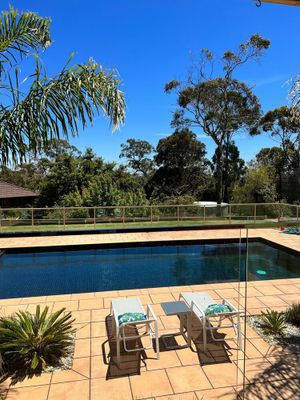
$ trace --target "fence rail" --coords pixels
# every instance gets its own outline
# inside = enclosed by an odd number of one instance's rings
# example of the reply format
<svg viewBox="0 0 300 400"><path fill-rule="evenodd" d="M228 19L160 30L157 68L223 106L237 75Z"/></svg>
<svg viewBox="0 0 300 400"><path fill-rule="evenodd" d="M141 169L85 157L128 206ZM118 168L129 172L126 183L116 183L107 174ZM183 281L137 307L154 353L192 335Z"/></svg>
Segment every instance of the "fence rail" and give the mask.
<svg viewBox="0 0 300 400"><path fill-rule="evenodd" d="M299 206L285 203L250 203L234 204L218 205L213 207L196 205L151 205L129 206L116 206L41 208L0 208L0 231L5 232L41 230L88 229L112 226L137 225L177 225L227 223L250 223L257 224L261 222L277 222L292 221L299 222Z"/></svg>

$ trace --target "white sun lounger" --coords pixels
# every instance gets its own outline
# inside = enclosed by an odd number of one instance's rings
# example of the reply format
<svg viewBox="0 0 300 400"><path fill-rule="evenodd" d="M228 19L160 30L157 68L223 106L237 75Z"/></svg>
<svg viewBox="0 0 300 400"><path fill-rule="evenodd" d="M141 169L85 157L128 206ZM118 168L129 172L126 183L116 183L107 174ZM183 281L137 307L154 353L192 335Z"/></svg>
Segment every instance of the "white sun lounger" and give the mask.
<svg viewBox="0 0 300 400"><path fill-rule="evenodd" d="M157 318L151 306L147 304L147 310L146 312L138 297L132 297L128 298L120 298L112 300L111 305L111 313L114 318L116 330L117 361L118 365L120 362L120 342L123 341L125 352L133 352L145 350L153 347L153 337L155 340L155 348L157 359L159 359L159 350L158 329ZM127 313L143 313L148 319L144 320L121 323L120 324L119 317ZM129 349L126 345L127 340L139 339L145 336L149 336L149 346L141 347L134 347L133 349ZM126 334L130 329L133 334Z"/></svg>
<svg viewBox="0 0 300 400"><path fill-rule="evenodd" d="M202 325L203 331L203 337L204 351L207 352L207 331L210 331L212 339L215 341L224 341L224 339L217 339L214 335L214 331L220 328L233 328L235 332L236 336L233 338L226 338L226 340L237 340L239 348L242 348L241 332L240 317L240 313L228 300L224 299L222 300L222 304L227 305L233 310L230 312L219 313L207 315L205 313L209 305L215 304L216 303L207 292L189 292L187 293L180 293L179 299L184 301L193 313L200 321ZM230 322L230 324L223 324L224 319ZM217 325L212 325L212 319L215 323L217 319L218 321Z"/></svg>

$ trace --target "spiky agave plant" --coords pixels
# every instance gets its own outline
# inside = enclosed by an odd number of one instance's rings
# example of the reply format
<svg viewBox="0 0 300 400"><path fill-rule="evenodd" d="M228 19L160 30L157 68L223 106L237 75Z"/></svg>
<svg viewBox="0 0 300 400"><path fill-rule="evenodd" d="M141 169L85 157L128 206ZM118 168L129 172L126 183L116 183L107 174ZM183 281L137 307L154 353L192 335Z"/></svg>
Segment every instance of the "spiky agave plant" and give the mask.
<svg viewBox="0 0 300 400"><path fill-rule="evenodd" d="M45 307L42 312L39 305L38 305L34 314L28 312L20 311L9 317L4 317L0 318L0 355L2 359L2 380L10 377L13 383L35 375L40 375L43 370L49 366L55 367L59 365L61 358L67 356L73 342L72 335L75 331L72 327L73 320L70 312L65 312L64 308L51 314L48 313L50 307Z"/></svg>
<svg viewBox="0 0 300 400"><path fill-rule="evenodd" d="M300 327L300 302L292 304L287 310L286 313L286 321L298 327Z"/></svg>
<svg viewBox="0 0 300 400"><path fill-rule="evenodd" d="M285 315L276 311L272 310L268 310L265 312L262 311L261 320L261 326L265 334L272 334L280 336L284 336L286 326L286 322Z"/></svg>

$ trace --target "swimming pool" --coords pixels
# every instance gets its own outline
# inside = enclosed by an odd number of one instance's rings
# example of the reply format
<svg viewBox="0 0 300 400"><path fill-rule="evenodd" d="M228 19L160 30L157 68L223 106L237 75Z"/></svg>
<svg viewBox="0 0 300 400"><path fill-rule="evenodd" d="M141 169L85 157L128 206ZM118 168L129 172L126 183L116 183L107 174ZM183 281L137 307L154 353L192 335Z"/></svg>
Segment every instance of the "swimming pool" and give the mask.
<svg viewBox="0 0 300 400"><path fill-rule="evenodd" d="M200 243L198 244L168 245L160 246L156 245L137 247L57 251L11 254L5 254L0 257L0 298L5 298L88 292L169 286L187 285L214 282L237 281L239 277L239 245L235 243ZM249 280L264 279L291 278L300 276L300 255L296 253L291 253L258 241L249 243ZM245 255L246 245L242 244L241 248L242 252L242 280L244 276Z"/></svg>

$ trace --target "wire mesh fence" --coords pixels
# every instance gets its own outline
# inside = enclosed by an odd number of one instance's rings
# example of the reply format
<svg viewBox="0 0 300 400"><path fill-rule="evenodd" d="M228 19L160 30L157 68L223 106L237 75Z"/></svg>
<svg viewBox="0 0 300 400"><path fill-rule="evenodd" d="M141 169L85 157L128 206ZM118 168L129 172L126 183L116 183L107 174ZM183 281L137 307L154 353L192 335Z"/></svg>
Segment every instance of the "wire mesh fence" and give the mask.
<svg viewBox="0 0 300 400"><path fill-rule="evenodd" d="M46 208L0 208L0 231L5 232L78 229L90 229L129 226L168 225L174 226L178 225L215 224L251 223L256 224L264 222L292 222L299 223L299 206L283 203L252 203L250 204L231 204L211 206L199 205L154 205L132 206L117 206Z"/></svg>

